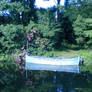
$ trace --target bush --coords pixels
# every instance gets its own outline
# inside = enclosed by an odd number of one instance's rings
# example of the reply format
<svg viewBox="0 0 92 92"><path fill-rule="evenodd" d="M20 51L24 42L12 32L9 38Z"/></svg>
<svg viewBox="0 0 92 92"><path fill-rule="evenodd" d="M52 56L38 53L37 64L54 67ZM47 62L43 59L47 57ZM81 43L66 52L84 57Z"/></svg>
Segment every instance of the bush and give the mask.
<svg viewBox="0 0 92 92"><path fill-rule="evenodd" d="M49 39L41 37L40 33L36 30L29 30L25 33L27 33L27 39L29 43L28 42L29 47L28 45L29 49L29 52L34 55L44 55L44 53L47 53L45 52L51 50L52 45L51 44Z"/></svg>
<svg viewBox="0 0 92 92"><path fill-rule="evenodd" d="M10 53L15 51L14 50L15 48L19 48L24 45L25 41L24 43L25 35L24 30L25 30L23 26L21 25L17 25L9 24L5 26L3 25L0 26L0 40L1 50L4 52Z"/></svg>

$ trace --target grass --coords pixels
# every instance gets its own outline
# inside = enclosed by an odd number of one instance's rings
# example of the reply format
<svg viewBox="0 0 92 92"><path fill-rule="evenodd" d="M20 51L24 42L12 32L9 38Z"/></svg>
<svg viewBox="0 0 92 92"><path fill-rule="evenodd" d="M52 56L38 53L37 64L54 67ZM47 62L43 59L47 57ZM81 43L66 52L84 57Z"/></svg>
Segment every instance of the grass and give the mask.
<svg viewBox="0 0 92 92"><path fill-rule="evenodd" d="M53 54L52 57L59 57L64 58L75 57L80 56L85 60L85 64L88 65L92 65L92 49L90 48L88 49L76 49L78 50L71 49L57 50L52 51L51 54ZM50 52L46 55L49 56Z"/></svg>
<svg viewBox="0 0 92 92"><path fill-rule="evenodd" d="M72 57L79 56L79 54L77 54L81 51L69 50L65 50L67 51L53 51L54 55L54 56L59 57Z"/></svg>

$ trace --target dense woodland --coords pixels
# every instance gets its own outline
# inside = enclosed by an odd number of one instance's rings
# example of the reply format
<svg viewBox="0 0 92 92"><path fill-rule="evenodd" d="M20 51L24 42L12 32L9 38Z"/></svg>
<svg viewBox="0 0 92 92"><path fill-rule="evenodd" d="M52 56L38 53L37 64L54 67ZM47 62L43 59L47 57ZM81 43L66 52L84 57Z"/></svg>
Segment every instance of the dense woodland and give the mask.
<svg viewBox="0 0 92 92"><path fill-rule="evenodd" d="M17 50L16 49L18 50L23 47L26 49L26 45L27 39L29 42L29 50L31 53L32 54L37 54L41 55L42 53L39 52L49 51L53 49L61 49L65 47L68 47L75 46L75 45L80 48L87 48L92 45L92 1L90 0L65 0L65 4L63 6L59 3L63 1L61 0L57 0L57 2L55 6L46 9L42 8L37 8L35 5L35 1L37 0L1 0L0 3L0 12L1 10L0 17L0 52L3 53L13 53Z"/></svg>

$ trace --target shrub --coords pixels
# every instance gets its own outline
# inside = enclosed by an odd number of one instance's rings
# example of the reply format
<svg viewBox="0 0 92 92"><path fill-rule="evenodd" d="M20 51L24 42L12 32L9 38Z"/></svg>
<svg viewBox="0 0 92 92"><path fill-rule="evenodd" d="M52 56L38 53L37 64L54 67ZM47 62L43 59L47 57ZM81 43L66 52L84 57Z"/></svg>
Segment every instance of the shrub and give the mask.
<svg viewBox="0 0 92 92"><path fill-rule="evenodd" d="M27 33L27 39L29 43L28 42L29 47L28 45L29 48L29 52L34 55L44 55L44 53L47 53L45 52L50 50L52 45L51 44L49 39L47 38L45 38L41 37L40 33L36 30L29 30L25 33Z"/></svg>
<svg viewBox="0 0 92 92"><path fill-rule="evenodd" d="M25 37L24 30L25 30L23 26L21 25L17 25L9 24L5 26L3 25L0 26L0 40L1 50L4 52L10 53L15 51L13 50L16 48L21 48L19 47L23 46Z"/></svg>

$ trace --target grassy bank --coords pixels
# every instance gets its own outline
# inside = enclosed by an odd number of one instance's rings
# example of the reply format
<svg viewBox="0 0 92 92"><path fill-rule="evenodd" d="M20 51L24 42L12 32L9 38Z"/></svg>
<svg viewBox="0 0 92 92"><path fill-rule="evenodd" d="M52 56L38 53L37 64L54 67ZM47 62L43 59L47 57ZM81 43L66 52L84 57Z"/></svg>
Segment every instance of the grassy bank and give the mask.
<svg viewBox="0 0 92 92"><path fill-rule="evenodd" d="M83 49L77 50L65 49L67 50L57 51L54 50L54 52L53 50L54 56L59 57L66 57L64 58L69 57L73 57L80 56L87 60L88 61L90 61L92 58L92 49Z"/></svg>
<svg viewBox="0 0 92 92"><path fill-rule="evenodd" d="M61 58L77 57L77 56L80 56L85 59L85 62L87 64L91 63L92 64L91 60L92 60L92 49L90 48L90 49L63 49L63 50L54 50L46 53L44 53L44 56L46 56L46 57L61 57ZM4 55L0 55L0 61L3 61L3 60L7 61L8 60L8 61L11 61L11 59L14 59L13 55L5 55L5 56ZM12 61L14 61L12 60Z"/></svg>
<svg viewBox="0 0 92 92"><path fill-rule="evenodd" d="M82 71L84 72L88 71L92 73L92 49L81 49L77 50L65 49L67 50L63 50L59 51L55 50L51 53L53 53L53 56L58 57L65 57L63 58L72 57L81 56L85 61L84 60L84 64L85 65L81 66Z"/></svg>
<svg viewBox="0 0 92 92"><path fill-rule="evenodd" d="M59 57L64 58L73 57L80 56L85 60L84 64L85 66L84 70L87 71L85 70L91 70L92 64L92 49L90 48L88 49L67 49L59 50L55 50L45 53L44 52L44 56L49 57ZM1 61L8 61L5 63L9 64L10 63L14 63L14 62L13 58L14 59L13 55L9 55L3 56L1 54L0 59L1 62L0 65L4 63ZM90 68L91 69L89 69L89 68Z"/></svg>

